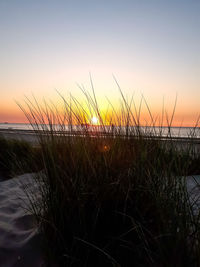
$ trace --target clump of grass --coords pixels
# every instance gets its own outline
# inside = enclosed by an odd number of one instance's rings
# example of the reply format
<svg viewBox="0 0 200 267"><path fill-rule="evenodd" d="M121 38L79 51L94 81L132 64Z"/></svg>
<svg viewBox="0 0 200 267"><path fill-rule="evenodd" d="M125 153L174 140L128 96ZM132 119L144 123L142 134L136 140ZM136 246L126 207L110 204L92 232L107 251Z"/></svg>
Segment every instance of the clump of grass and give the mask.
<svg viewBox="0 0 200 267"><path fill-rule="evenodd" d="M7 178L26 172L38 170L39 165L40 164L36 163L39 153L39 149L37 148L33 148L28 142L21 140L7 139L2 136L0 136L0 172L2 176L3 177Z"/></svg>
<svg viewBox="0 0 200 267"><path fill-rule="evenodd" d="M168 135L163 139L162 124L158 133L155 126L155 121L149 109L150 119L149 128L142 127L140 123L141 107L136 111L133 100L129 103L125 98L121 90L122 103L120 112L116 112L111 103L112 117L108 113L104 114L100 111L94 91L91 95L82 89L86 99L86 108L76 99L71 96L69 101L61 96L64 104L64 110L62 114L55 106L46 103L43 107L36 102L27 100L28 110L21 107L38 136L42 154L43 172L36 177L36 182L40 184L41 196L41 201L32 202L34 212L45 238L46 244L47 261L50 265L55 263L59 266L184 266L198 266L200 261L199 228L199 211L194 214L193 207L194 203L189 200L186 175L199 170L199 154L191 149L191 143L177 148L177 144L173 141L170 130L173 117L169 120L169 128ZM88 125L89 119L94 115L98 117L100 126Z"/></svg>

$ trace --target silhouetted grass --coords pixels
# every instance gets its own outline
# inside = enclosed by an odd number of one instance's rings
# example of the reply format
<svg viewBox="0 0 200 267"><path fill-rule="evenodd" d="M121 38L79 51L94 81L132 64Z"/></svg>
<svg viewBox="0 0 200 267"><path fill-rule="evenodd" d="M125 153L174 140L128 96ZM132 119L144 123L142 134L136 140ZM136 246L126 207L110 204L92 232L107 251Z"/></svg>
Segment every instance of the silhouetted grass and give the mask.
<svg viewBox="0 0 200 267"><path fill-rule="evenodd" d="M199 211L194 213L193 207L195 203L190 201L187 189L187 174L199 173L200 160L199 153L195 150L193 141L181 146L173 140L170 131L174 114L169 119L169 129L167 138L163 138L162 124L158 133L155 127L155 122L149 108L151 128L144 129L140 124L141 107L137 110L132 109L133 102L126 101L121 91L122 100L121 111L117 113L111 105L113 117L102 113L99 108L95 94L91 95L83 90L86 100L86 108L73 97L67 100L62 97L64 105L64 110L62 114L55 106L46 103L43 107L35 101L31 102L27 99L28 110L21 107L29 120L38 136L42 152L42 158L43 172L36 177L36 181L40 186L42 199L33 201L31 205L45 239L47 260L49 266L97 266L194 266L199 266L200 260L200 246ZM94 115L99 118L100 126L88 125L88 121Z"/></svg>
<svg viewBox="0 0 200 267"><path fill-rule="evenodd" d="M25 172L29 172L41 170L42 166L42 164L40 164L41 152L40 148L38 147L34 147L26 141L20 140L11 139L7 139L2 136L0 136L0 173L2 177L6 178L10 178L14 176L14 175L18 175L23 173Z"/></svg>

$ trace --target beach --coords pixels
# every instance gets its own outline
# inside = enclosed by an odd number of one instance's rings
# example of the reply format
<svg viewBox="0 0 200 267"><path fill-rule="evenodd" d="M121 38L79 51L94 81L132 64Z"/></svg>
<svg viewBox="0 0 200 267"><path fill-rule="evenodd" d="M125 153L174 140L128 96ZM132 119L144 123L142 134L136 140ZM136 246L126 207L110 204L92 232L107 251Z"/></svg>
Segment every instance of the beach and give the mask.
<svg viewBox="0 0 200 267"><path fill-rule="evenodd" d="M12 139L21 141L22 140L34 145L38 144L38 140L36 134L35 135L34 131L26 130L8 129L0 129L0 136L1 136L7 139Z"/></svg>
<svg viewBox="0 0 200 267"><path fill-rule="evenodd" d="M0 128L0 136L1 136L9 140L10 139L21 141L25 141L34 146L38 146L39 144L38 133L37 133L33 130L27 129L23 126L22 129L18 129ZM187 137L187 133L185 130L184 135L180 136L178 136L178 129L177 129L175 134L169 137L165 137L155 136L150 135L150 138L159 141L164 141L168 140L170 144L171 143L176 145L177 149L187 149L191 144L191 139L196 152L200 152L200 138L198 134L195 138ZM80 131L73 131L73 136L84 136L84 132L80 133ZM71 133L68 129L65 133L65 136L71 136ZM94 138L96 133L95 133L92 129L91 133ZM104 137L108 134L104 133L106 134L102 134L102 137ZM43 136L45 136L45 134L43 131ZM148 138L148 135L145 137ZM58 134L59 136L59 131ZM133 137L136 138L138 137Z"/></svg>

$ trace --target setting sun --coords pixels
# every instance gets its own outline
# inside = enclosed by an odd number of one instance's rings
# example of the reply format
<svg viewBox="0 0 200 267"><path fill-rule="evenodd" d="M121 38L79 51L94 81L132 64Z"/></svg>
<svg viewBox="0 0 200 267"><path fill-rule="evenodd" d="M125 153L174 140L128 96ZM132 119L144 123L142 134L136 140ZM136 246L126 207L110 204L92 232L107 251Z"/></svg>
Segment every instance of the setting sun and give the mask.
<svg viewBox="0 0 200 267"><path fill-rule="evenodd" d="M93 124L98 124L98 118L94 116L91 118L92 125Z"/></svg>

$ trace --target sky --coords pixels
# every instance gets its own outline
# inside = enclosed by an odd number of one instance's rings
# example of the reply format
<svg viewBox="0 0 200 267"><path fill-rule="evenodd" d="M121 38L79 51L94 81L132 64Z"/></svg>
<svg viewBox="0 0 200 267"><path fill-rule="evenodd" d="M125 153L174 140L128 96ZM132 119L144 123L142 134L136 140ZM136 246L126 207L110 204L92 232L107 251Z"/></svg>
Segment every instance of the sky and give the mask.
<svg viewBox="0 0 200 267"><path fill-rule="evenodd" d="M125 95L129 98L133 95L137 106L142 94L145 97L153 114L161 113L164 98L166 110L171 114L176 95L178 99L176 110L175 124L193 125L200 111L200 0L64 0L0 0L0 122L24 122L25 118L15 101L23 103L24 96L31 97L32 93L38 99L51 99L56 103L59 99L55 89L59 90L65 97L71 93L79 99L83 97L77 84L82 85L91 91L90 78L91 74L95 89L100 104L104 109L107 104L105 96L117 105L120 95L113 76L115 76Z"/></svg>

